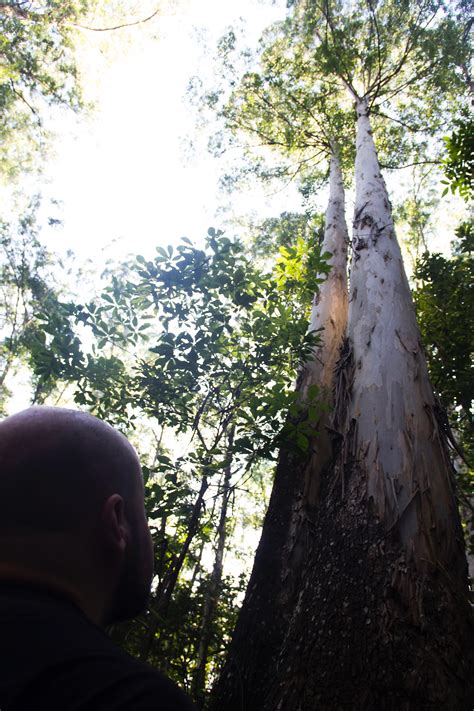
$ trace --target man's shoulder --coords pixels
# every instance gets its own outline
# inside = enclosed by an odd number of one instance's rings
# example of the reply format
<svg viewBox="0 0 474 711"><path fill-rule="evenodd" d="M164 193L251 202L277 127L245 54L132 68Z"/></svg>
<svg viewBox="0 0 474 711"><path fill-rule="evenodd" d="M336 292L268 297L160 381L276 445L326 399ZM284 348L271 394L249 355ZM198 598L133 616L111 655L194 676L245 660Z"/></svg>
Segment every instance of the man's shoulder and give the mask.
<svg viewBox="0 0 474 711"><path fill-rule="evenodd" d="M0 711L30 711L37 708L59 711L189 711L194 708L187 696L161 672L131 656L114 643L105 632L88 620L81 611L68 602L34 595L17 597L0 595L0 651L3 663L0 672Z"/></svg>
<svg viewBox="0 0 474 711"><path fill-rule="evenodd" d="M128 711L191 711L195 708L188 697L165 675L148 665L140 662L118 649L107 653L93 654L69 659L45 670L33 680L23 692L21 703L13 706L11 711L25 711L35 708L34 701L38 699L42 700L41 708L46 708L50 711Z"/></svg>

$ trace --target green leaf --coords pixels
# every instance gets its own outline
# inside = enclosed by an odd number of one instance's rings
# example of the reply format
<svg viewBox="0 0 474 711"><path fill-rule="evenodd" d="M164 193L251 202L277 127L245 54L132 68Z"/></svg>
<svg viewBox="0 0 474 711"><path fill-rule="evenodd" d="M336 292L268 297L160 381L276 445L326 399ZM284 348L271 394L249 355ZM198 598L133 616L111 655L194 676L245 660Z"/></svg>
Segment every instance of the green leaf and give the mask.
<svg viewBox="0 0 474 711"><path fill-rule="evenodd" d="M298 432L296 436L296 442L298 447L302 452L306 452L308 449L309 445L309 441L308 437L301 432Z"/></svg>

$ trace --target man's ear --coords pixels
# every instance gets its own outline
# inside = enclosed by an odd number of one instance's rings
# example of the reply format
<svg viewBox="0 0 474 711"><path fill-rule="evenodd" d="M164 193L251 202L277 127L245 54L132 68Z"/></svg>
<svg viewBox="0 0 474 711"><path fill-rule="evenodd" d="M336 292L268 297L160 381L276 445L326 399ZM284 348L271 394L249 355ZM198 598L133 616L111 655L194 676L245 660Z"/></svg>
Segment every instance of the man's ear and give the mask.
<svg viewBox="0 0 474 711"><path fill-rule="evenodd" d="M129 540L129 526L125 514L125 503L122 497L118 494L112 494L105 502L102 509L102 517L103 531L106 542L112 548L118 552L123 553L125 550Z"/></svg>

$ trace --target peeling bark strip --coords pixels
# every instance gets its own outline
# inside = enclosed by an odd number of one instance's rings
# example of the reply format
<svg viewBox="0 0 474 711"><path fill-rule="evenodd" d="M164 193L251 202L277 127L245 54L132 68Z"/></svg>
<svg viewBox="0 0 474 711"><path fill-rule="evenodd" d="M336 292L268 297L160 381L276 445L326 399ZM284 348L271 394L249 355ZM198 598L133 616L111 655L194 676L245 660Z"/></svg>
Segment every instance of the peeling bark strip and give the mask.
<svg viewBox="0 0 474 711"><path fill-rule="evenodd" d="M281 451L271 498L244 603L237 624L229 655L214 696L211 707L217 710L235 711L263 709L264 703L275 683L275 672L279 651L286 635L299 589L301 576L305 566L311 531L313 511L318 505L320 481L324 467L332 457L332 435L326 430L327 416L323 415L319 423L319 431L306 458L285 448ZM316 383L321 389L321 399L331 406L335 366L346 325L348 304L346 270L348 235L344 211L344 189L341 171L335 148L333 146L330 167L330 195L326 215L323 251L331 252L331 271L313 302L310 330L324 328L321 345L300 375L297 386L303 403L309 386Z"/></svg>

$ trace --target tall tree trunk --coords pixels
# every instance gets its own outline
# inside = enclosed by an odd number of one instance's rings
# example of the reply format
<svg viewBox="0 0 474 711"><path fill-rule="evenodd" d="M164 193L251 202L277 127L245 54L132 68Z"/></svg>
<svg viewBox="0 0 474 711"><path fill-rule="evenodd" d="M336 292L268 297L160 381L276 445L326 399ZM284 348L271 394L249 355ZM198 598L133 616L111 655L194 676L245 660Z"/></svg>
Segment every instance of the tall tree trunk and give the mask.
<svg viewBox="0 0 474 711"><path fill-rule="evenodd" d="M396 527L407 554L418 568L450 566L459 585L465 590L465 556L458 527L458 514L453 492L452 471L446 448L437 423L435 404L408 284L392 221L390 204L374 146L366 102L360 101L357 106L358 130L356 169L356 198L349 320L349 337L353 351L355 374L352 390L351 416L356 422L357 459L363 463L366 472L368 501L376 517L388 529Z"/></svg>
<svg viewBox="0 0 474 711"><path fill-rule="evenodd" d="M267 695L275 681L275 668L277 656L285 636L299 587L299 581L305 562L311 532L313 511L318 506L320 479L327 463L331 460L332 440L325 428L327 418L324 413L320 419L317 433L305 458L288 448L281 451L273 489L244 603L239 617L227 660L211 702L212 708L240 711L250 709L262 709ZM330 170L330 197L326 214L323 250L331 252L331 272L313 301L310 329L323 328L321 345L317 348L313 359L300 374L297 385L303 404L310 385L315 384L321 387L321 404L331 404L334 370L346 325L347 302L346 260L348 236L344 213L344 187L337 154L333 149Z"/></svg>
<svg viewBox="0 0 474 711"><path fill-rule="evenodd" d="M221 508L217 533L217 541L214 564L205 598L201 628L201 635L198 648L198 655L193 687L193 698L198 702L199 708L203 707L206 676L206 670L213 623L216 611L222 579L224 554L225 550L227 514L229 498L231 493L230 484L233 455L232 451L234 436L234 426L229 433L227 448L227 463L224 471Z"/></svg>
<svg viewBox="0 0 474 711"><path fill-rule="evenodd" d="M393 226L389 200L376 155L366 103L359 100L356 170L357 189L355 210L348 335L348 347L339 368L334 427L341 432L340 449L321 482L320 505L314 516L310 543L293 616L273 672L276 680L260 709L267 711L334 711L339 710L470 711L473 705L472 616L468 601L466 566L462 534L453 488L453 477L444 436L438 420L409 290Z"/></svg>

